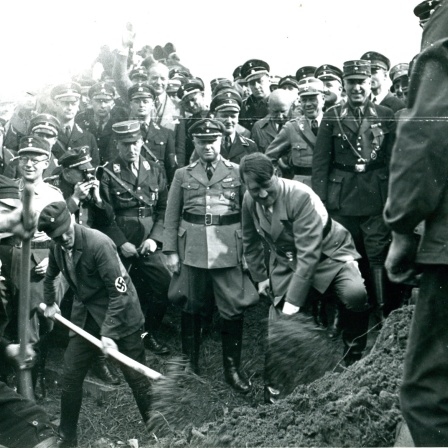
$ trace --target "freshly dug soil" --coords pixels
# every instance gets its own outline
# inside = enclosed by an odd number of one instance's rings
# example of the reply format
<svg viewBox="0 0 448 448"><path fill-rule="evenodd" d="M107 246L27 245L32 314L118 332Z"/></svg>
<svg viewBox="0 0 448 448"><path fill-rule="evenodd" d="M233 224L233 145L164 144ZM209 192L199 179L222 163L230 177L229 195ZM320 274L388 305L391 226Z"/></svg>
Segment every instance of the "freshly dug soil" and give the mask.
<svg viewBox="0 0 448 448"><path fill-rule="evenodd" d="M248 446L286 447L291 446L393 446L397 424L402 420L399 408L398 391L402 375L402 367L410 322L414 306L408 306L392 313L386 322L370 354L341 373L328 373L322 378L308 385L301 385L288 397L272 405L263 405L256 408L241 407L233 409L229 415L218 421L206 424L194 431L188 441L191 446ZM165 440L164 446L183 446L183 440Z"/></svg>

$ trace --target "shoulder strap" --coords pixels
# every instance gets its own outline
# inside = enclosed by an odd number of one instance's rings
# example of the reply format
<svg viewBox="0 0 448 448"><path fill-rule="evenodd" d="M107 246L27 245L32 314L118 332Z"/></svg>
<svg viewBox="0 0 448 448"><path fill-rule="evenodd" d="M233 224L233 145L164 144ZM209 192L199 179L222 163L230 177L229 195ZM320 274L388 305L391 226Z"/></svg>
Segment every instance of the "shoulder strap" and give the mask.
<svg viewBox="0 0 448 448"><path fill-rule="evenodd" d="M153 162L158 163L159 163L159 161L157 157L155 155L147 145L145 142L143 145L143 147L147 154Z"/></svg>
<svg viewBox="0 0 448 448"><path fill-rule="evenodd" d="M150 202L143 198L139 196L131 189L118 177L106 167L102 167L103 170L121 186L133 197L139 202L141 202L150 207L154 206Z"/></svg>

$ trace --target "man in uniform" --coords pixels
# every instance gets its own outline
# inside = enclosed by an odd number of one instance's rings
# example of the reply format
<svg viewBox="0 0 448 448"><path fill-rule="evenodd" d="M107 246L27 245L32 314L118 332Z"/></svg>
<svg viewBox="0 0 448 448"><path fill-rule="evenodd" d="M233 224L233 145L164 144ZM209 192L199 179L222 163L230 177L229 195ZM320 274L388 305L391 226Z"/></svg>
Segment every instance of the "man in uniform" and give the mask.
<svg viewBox="0 0 448 448"><path fill-rule="evenodd" d="M116 226L111 227L108 233L118 248L124 266L128 269L139 294L142 309L146 318L145 328L148 333L144 339L146 347L157 354L169 354L168 348L157 340L155 333L160 326L167 307L167 293L170 280L170 274L165 266L161 249L163 226L167 196L167 191L165 178L158 165L145 159L141 154L143 142L139 121L126 121L114 125L119 155L105 167L100 182L100 190L103 200L111 205L115 214Z"/></svg>
<svg viewBox="0 0 448 448"><path fill-rule="evenodd" d="M371 101L376 104L391 108L395 112L405 107L405 103L393 95L387 88L387 82L388 72L390 68L390 62L388 58L379 53L371 51L361 56L361 60L365 60L370 61L371 67Z"/></svg>
<svg viewBox="0 0 448 448"><path fill-rule="evenodd" d="M241 98L236 90L229 88L226 93L215 97L210 104L210 110L214 117L224 125L225 131L222 139L221 156L226 159L234 163L238 164L242 157L247 154L259 151L254 141L239 134L236 130L238 123L239 115L241 107Z"/></svg>
<svg viewBox="0 0 448 448"><path fill-rule="evenodd" d="M144 320L135 288L117 254L116 247L110 239L100 232L74 223L64 202L55 202L44 208L39 216L38 229L50 235L54 243L51 248L49 265L45 279L45 317L52 318L60 311L56 301L56 292L55 281L61 271L74 293L74 297L71 321L95 337L101 339L103 350L106 354L108 349L116 349L140 363L145 365L145 352L141 337L141 333ZM82 385L88 369L97 352L97 348L81 336L75 334L70 339L64 357L64 367L62 379L61 414L59 428L60 446L68 447L77 445L77 425L82 402ZM119 365L132 391L144 422L149 421L150 399L150 383L148 379L130 367Z"/></svg>
<svg viewBox="0 0 448 448"><path fill-rule="evenodd" d="M113 139L112 125L116 123L128 119L123 108L114 108L114 99L116 95L115 88L109 84L104 82L100 82L93 85L88 92L92 107L77 115L75 121L83 130L91 133L95 137L99 151L100 163L103 164L111 160L116 157L116 150L115 143Z"/></svg>
<svg viewBox="0 0 448 448"><path fill-rule="evenodd" d="M286 124L291 106L296 99L296 95L288 90L278 89L271 93L268 100L268 106L269 114L265 117L255 123L252 129L251 136L258 148L260 152L265 153L269 145L275 138L284 125Z"/></svg>
<svg viewBox="0 0 448 448"><path fill-rule="evenodd" d="M83 131L80 126L75 123L75 118L79 110L81 94L81 87L76 83L71 83L56 85L51 92L51 97L56 108L56 114L61 126L61 131L58 135L58 140L52 149L54 156L58 159L66 151L74 147L87 146L90 148L90 153L94 167L99 165L100 159L95 137L89 131Z"/></svg>
<svg viewBox="0 0 448 448"><path fill-rule="evenodd" d="M446 119L434 119L446 116L448 96L448 78L446 68L448 64L448 4L445 0L437 7L435 2L429 2L435 10L424 27L421 52L415 61L413 72L420 75L411 77L407 120L399 122L396 143L393 150L390 171L389 197L385 209L384 216L393 233L393 239L386 262L389 277L396 282L415 282L416 269L421 272L419 295L414 312L405 357L400 399L401 410L410 430L415 446L448 446L448 390L446 386L448 371L448 335L446 328L448 317L447 299L448 295L448 192L447 188L448 156L447 134L448 126ZM418 248L414 236L414 229L422 220L425 225L425 230Z"/></svg>
<svg viewBox="0 0 448 448"><path fill-rule="evenodd" d="M154 101L156 94L152 86L146 83L138 83L129 88L128 94L130 105L130 118L140 122L142 136L144 145L142 155L148 160L158 163L167 180L171 180L177 167L175 153L175 139L173 131L157 124L152 115Z"/></svg>
<svg viewBox="0 0 448 448"><path fill-rule="evenodd" d="M253 279L257 282L260 295L269 287L274 298L269 314L271 320L282 314L294 314L304 307L309 297L314 299L331 290L343 304L344 321L343 334L345 363L349 365L361 358L367 340L368 316L367 294L356 260L359 256L355 249L352 238L347 230L337 222L332 221L322 203L313 191L302 183L278 178L274 173L274 166L266 155L252 154L242 159L240 167L242 180L247 189L243 202L242 210L244 255ZM266 267L263 263L263 242L267 243L271 250L268 279ZM267 397L269 402L272 397L268 389Z"/></svg>
<svg viewBox="0 0 448 448"><path fill-rule="evenodd" d="M406 103L407 99L409 79L410 78L409 67L409 63L401 63L392 67L389 73L389 76L392 82L391 92L395 94L397 98L401 100Z"/></svg>
<svg viewBox="0 0 448 448"><path fill-rule="evenodd" d="M312 77L303 78L299 83L299 93L303 114L300 118L297 118L286 123L267 149L265 154L286 173L283 173L286 178L291 171L295 180L303 182L311 187L312 164L313 152L316 140L317 132L323 116L323 110L325 99L323 91L324 87L322 81ZM284 155L288 163L284 166Z"/></svg>
<svg viewBox="0 0 448 448"><path fill-rule="evenodd" d="M241 71L241 75L249 87L251 94L244 102L240 116L240 124L250 131L256 121L266 116L268 112L267 104L267 100L271 92L270 89L269 65L265 62L261 60L252 59L243 64Z"/></svg>
<svg viewBox="0 0 448 448"><path fill-rule="evenodd" d="M366 265L361 266L364 277L372 280L372 291L381 315L388 312L385 293L386 279L384 275L384 263L390 241L390 232L383 219L382 214L387 197L388 165L395 136L395 123L393 111L389 108L377 105L370 101L370 89L371 69L369 61L355 60L344 63L344 82L347 95L347 103L333 107L324 114L314 149L312 172L312 186L326 206L331 216L349 230L355 242L357 250L364 256Z"/></svg>
<svg viewBox="0 0 448 448"><path fill-rule="evenodd" d="M211 119L205 119L196 123L190 128L199 160L177 171L169 193L164 232L164 252L167 258L167 265L174 275L170 287L170 299L182 307L182 351L189 360L194 371L198 372L199 351L201 330L201 316L208 316L212 288L223 326L221 330L225 379L234 389L242 393L249 392L251 385L240 369L244 309L258 301L258 297L249 277L242 271L241 212L242 188L237 165L221 158L221 139L225 129L221 122Z"/></svg>
<svg viewBox="0 0 448 448"><path fill-rule="evenodd" d="M328 64L324 64L315 70L314 77L321 80L324 84L324 88L325 102L324 111L337 104L341 103L342 99L342 93L343 89L342 84L342 77L343 73L338 67Z"/></svg>

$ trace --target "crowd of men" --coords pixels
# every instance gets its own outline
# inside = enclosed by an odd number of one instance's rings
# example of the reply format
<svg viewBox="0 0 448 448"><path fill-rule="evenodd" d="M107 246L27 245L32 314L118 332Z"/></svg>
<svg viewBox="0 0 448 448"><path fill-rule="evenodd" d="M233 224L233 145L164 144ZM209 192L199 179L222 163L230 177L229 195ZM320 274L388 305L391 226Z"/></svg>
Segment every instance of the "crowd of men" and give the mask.
<svg viewBox="0 0 448 448"><path fill-rule="evenodd" d="M44 376L51 318L62 308L74 323L102 339L104 350L115 347L144 364L144 348L164 357L171 352L158 333L170 300L180 308L182 351L194 372L198 374L202 327L216 309L220 317L224 375L230 386L240 393L249 393L252 384L241 367L244 311L264 294L271 298L270 321L299 312L311 312L318 326L332 325L332 337L341 335L345 349L341 356L348 367L364 354L369 329L410 298L410 277L393 284L386 275L385 262L392 240L391 217L386 225L383 214L388 198L389 173L398 122L409 113L407 102L413 62L392 65L386 56L372 50L355 56L340 68L329 64L300 67L294 76L274 77L267 62L252 58L234 70L232 79L218 78L211 81L211 103L207 104L204 82L180 63L172 44L132 54L135 33L129 26L112 64L104 69L101 81L66 82L52 87L49 100L31 101L18 107L9 121L2 123L2 175L0 179L0 208L5 212L18 208L26 184L33 184L33 209L37 214L37 227L31 239L30 282L31 292L30 342L38 356L33 371L33 383ZM114 366L80 337L71 337L65 355L58 446L77 446L77 421L82 401L82 384L89 368L108 384L120 383ZM1 329L11 340L17 337L16 315L20 288L20 239L12 233L0 235L1 284ZM130 369L122 368L145 422L150 414L150 382ZM414 10L423 28L441 1L423 1ZM282 385L265 378L265 401L270 404L282 396ZM419 240L418 221L413 222L408 244ZM44 314L38 312L40 302L47 304ZM327 303L335 303L330 318ZM10 438L8 446L19 446Z"/></svg>

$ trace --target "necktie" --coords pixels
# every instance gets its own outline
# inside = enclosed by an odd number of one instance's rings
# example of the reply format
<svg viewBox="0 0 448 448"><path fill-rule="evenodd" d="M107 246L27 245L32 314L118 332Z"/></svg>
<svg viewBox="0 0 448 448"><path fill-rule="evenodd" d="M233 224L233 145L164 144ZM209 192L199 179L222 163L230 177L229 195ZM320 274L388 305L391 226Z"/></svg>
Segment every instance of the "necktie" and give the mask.
<svg viewBox="0 0 448 448"><path fill-rule="evenodd" d="M225 139L225 147L227 151L227 155L230 151L230 147L231 149L232 144L230 136L226 136Z"/></svg>
<svg viewBox="0 0 448 448"><path fill-rule="evenodd" d="M65 129L65 134L68 140L69 139L70 139L71 134L71 130L70 126L66 126Z"/></svg>
<svg viewBox="0 0 448 448"><path fill-rule="evenodd" d="M276 124L277 130L277 132L280 132L283 126L283 122L279 122Z"/></svg>
<svg viewBox="0 0 448 448"><path fill-rule="evenodd" d="M263 210L266 218L269 223L270 225L272 221L272 212L268 207L264 207L263 205Z"/></svg>
<svg viewBox="0 0 448 448"><path fill-rule="evenodd" d="M206 172L208 180L210 180L212 178L213 174L213 167L211 163L212 162L208 162L206 166Z"/></svg>
<svg viewBox="0 0 448 448"><path fill-rule="evenodd" d="M376 104L377 104L377 100L376 97L373 97L372 102Z"/></svg>
<svg viewBox="0 0 448 448"><path fill-rule="evenodd" d="M134 163L132 163L131 166L131 170L133 174L137 177L138 177L138 169Z"/></svg>
<svg viewBox="0 0 448 448"><path fill-rule="evenodd" d="M360 107L356 107L354 111L355 115L355 117L357 120L358 124L361 124L362 120L362 112Z"/></svg>
<svg viewBox="0 0 448 448"><path fill-rule="evenodd" d="M318 126L318 121L315 119L311 121L311 126L312 132L313 132L315 136L317 136L318 130L319 124Z"/></svg>

